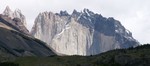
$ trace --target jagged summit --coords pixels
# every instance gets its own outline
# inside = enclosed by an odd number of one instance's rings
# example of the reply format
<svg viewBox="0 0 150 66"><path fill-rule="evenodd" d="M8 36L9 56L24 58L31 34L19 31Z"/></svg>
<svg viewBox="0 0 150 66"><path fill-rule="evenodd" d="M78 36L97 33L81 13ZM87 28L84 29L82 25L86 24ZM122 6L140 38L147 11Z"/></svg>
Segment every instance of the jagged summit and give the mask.
<svg viewBox="0 0 150 66"><path fill-rule="evenodd" d="M29 34L29 32L26 27L27 25L26 24L26 20L25 16L21 13L21 10L17 9L14 11L12 11L9 7L8 5L2 14L1 17L2 18L6 21L17 27L18 29L24 33Z"/></svg>
<svg viewBox="0 0 150 66"><path fill-rule="evenodd" d="M91 16L95 14L94 13L88 9L85 8L83 11L87 16Z"/></svg>
<svg viewBox="0 0 150 66"><path fill-rule="evenodd" d="M60 11L60 15L63 16L69 16L69 15L67 11Z"/></svg>
<svg viewBox="0 0 150 66"><path fill-rule="evenodd" d="M72 13L73 14L79 13L77 11L77 10L74 9Z"/></svg>
<svg viewBox="0 0 150 66"><path fill-rule="evenodd" d="M89 9L84 8L83 12L85 13L89 13L90 12Z"/></svg>
<svg viewBox="0 0 150 66"><path fill-rule="evenodd" d="M81 13L74 9L71 16L75 18L81 14Z"/></svg>
<svg viewBox="0 0 150 66"><path fill-rule="evenodd" d="M6 6L5 10L3 11L6 12L11 12L11 10L9 6Z"/></svg>
<svg viewBox="0 0 150 66"><path fill-rule="evenodd" d="M20 9L16 9L15 11L12 11L9 6L6 6L6 7L2 14L6 16L12 18L10 19L17 18L21 19L21 21L25 27L27 26L26 21L26 19L24 15L22 14Z"/></svg>
<svg viewBox="0 0 150 66"><path fill-rule="evenodd" d="M8 17L13 18L13 11L8 7L10 6L6 6L5 11L4 9L3 15L10 16Z"/></svg>
<svg viewBox="0 0 150 66"><path fill-rule="evenodd" d="M46 13L44 12L37 16L36 20L35 18L35 23L32 29L31 34L37 38L42 40L45 42L57 52L62 54L71 55L93 55L98 54L102 52L105 52L109 50L120 48L127 48L132 46L136 46L139 44L132 36L131 32L130 32L123 27L119 21L114 19L115 18L108 18L104 17L100 14L95 13L87 9L82 10L84 11L79 12L75 10L73 11L71 15L67 15L69 14L65 11L61 11L60 13L46 12Z"/></svg>

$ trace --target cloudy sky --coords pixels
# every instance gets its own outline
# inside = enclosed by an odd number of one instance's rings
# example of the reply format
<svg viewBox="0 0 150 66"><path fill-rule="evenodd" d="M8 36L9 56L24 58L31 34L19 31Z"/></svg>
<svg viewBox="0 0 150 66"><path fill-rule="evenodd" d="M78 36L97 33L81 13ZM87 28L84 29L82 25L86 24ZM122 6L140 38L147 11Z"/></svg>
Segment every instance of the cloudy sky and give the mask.
<svg viewBox="0 0 150 66"><path fill-rule="evenodd" d="M75 9L79 11L84 10L82 9L87 8L92 11L96 13L102 14L105 17L113 17L121 22L125 27L126 28L132 32L134 38L136 38L139 42L143 44L144 43L150 43L150 0L0 0L0 12L1 14L7 5L13 10L14 10L17 8L21 10L22 12L26 17L28 26L28 27L26 28L31 29L32 26L37 15L41 12L47 11L51 11L55 13L60 11L61 10L67 10L70 14Z"/></svg>

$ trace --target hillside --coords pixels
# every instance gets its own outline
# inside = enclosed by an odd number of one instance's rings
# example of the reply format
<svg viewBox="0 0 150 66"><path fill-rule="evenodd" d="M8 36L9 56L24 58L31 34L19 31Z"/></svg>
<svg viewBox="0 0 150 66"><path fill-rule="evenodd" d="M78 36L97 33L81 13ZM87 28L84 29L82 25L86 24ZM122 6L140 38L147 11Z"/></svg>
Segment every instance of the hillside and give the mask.
<svg viewBox="0 0 150 66"><path fill-rule="evenodd" d="M48 47L47 47L45 43L33 37L28 34L27 34L21 30L23 28L15 26L18 25L19 22L17 21L12 20L14 19L10 19L10 18L0 14L0 57L2 58L6 58L4 57L12 59L13 57L24 56L46 56L55 55L55 53Z"/></svg>
<svg viewBox="0 0 150 66"><path fill-rule="evenodd" d="M1 65L7 64L11 64L15 66L150 66L150 51L149 53L150 49L150 45L148 43L147 45L139 46L135 48L121 49L114 50L103 53L98 55L90 56L58 56L42 57L19 57L17 58L13 61L5 63L1 63Z"/></svg>

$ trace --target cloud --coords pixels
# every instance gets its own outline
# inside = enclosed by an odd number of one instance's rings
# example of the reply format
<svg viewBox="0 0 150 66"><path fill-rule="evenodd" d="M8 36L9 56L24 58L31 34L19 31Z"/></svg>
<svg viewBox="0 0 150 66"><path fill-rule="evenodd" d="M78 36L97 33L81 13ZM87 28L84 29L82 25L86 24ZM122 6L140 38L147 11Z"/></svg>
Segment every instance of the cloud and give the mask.
<svg viewBox="0 0 150 66"><path fill-rule="evenodd" d="M75 9L79 11L80 11L84 8L87 8L92 11L96 13L102 14L105 17L113 17L118 20L128 29L132 32L134 37L139 41L142 43L146 43L150 42L150 38L149 40L150 34L150 18L149 20L150 14L150 1L148 0L0 0L0 12L2 12L8 4L13 10L16 8L18 8L22 10L22 12L26 17L28 23L28 27L30 30L33 24L34 24L34 20L39 13L42 12L47 11L58 12L61 10L67 10L70 14Z"/></svg>

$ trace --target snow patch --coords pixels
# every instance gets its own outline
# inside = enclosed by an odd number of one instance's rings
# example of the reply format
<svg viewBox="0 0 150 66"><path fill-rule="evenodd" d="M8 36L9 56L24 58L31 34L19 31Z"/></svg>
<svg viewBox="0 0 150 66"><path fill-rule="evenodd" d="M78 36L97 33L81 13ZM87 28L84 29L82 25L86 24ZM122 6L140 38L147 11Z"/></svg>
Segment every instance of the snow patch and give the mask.
<svg viewBox="0 0 150 66"><path fill-rule="evenodd" d="M124 37L130 40L133 40L133 38L128 36L126 36Z"/></svg>
<svg viewBox="0 0 150 66"><path fill-rule="evenodd" d="M126 31L129 35L130 33L130 31L126 29Z"/></svg>
<svg viewBox="0 0 150 66"><path fill-rule="evenodd" d="M89 12L86 10L85 9L85 13L89 16L90 16Z"/></svg>
<svg viewBox="0 0 150 66"><path fill-rule="evenodd" d="M62 35L60 34L64 33L64 31L71 28L71 26L70 28L68 23L66 26L65 24L65 26L61 32L56 35Z"/></svg>
<svg viewBox="0 0 150 66"><path fill-rule="evenodd" d="M81 18L82 14L81 13L77 19L77 21Z"/></svg>
<svg viewBox="0 0 150 66"><path fill-rule="evenodd" d="M115 27L118 27L118 25L115 25Z"/></svg>
<svg viewBox="0 0 150 66"><path fill-rule="evenodd" d="M87 19L87 17L83 16L83 18Z"/></svg>
<svg viewBox="0 0 150 66"><path fill-rule="evenodd" d="M120 32L116 29L115 32L118 33Z"/></svg>
<svg viewBox="0 0 150 66"><path fill-rule="evenodd" d="M91 23L91 19L89 18L88 19Z"/></svg>
<svg viewBox="0 0 150 66"><path fill-rule="evenodd" d="M64 29L58 34L56 35L60 35L66 30Z"/></svg>
<svg viewBox="0 0 150 66"><path fill-rule="evenodd" d="M64 29L70 29L72 27L67 27Z"/></svg>

